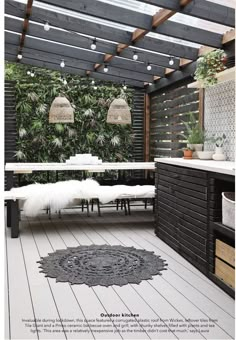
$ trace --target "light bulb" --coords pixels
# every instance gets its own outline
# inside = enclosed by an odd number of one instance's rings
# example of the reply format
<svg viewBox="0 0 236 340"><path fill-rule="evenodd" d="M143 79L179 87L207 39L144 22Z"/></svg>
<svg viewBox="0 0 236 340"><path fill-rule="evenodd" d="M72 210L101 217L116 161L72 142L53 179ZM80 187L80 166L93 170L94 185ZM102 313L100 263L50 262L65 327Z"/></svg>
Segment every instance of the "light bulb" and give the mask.
<svg viewBox="0 0 236 340"><path fill-rule="evenodd" d="M92 50L96 50L96 46L97 48L96 43L96 39L94 39L90 47L91 47Z"/></svg>
<svg viewBox="0 0 236 340"><path fill-rule="evenodd" d="M67 80L65 78L63 81L64 86L65 85L67 85Z"/></svg>
<svg viewBox="0 0 236 340"><path fill-rule="evenodd" d="M17 57L20 61L22 58L22 54L20 52L17 56Z"/></svg>
<svg viewBox="0 0 236 340"><path fill-rule="evenodd" d="M170 66L174 65L174 59L171 57L169 60L169 65L172 65Z"/></svg>
<svg viewBox="0 0 236 340"><path fill-rule="evenodd" d="M135 51L133 55L133 60L136 60L134 61L138 60L138 55Z"/></svg>
<svg viewBox="0 0 236 340"><path fill-rule="evenodd" d="M152 68L150 64L151 63L148 63L147 68L147 69L149 72Z"/></svg>
<svg viewBox="0 0 236 340"><path fill-rule="evenodd" d="M31 77L34 77L35 73L34 75L34 72L32 72L30 73Z"/></svg>
<svg viewBox="0 0 236 340"><path fill-rule="evenodd" d="M44 25L44 29L45 31L49 31L50 30L50 26L48 20Z"/></svg>
<svg viewBox="0 0 236 340"><path fill-rule="evenodd" d="M91 84L94 85L95 83L94 79L93 81L92 79Z"/></svg>
<svg viewBox="0 0 236 340"><path fill-rule="evenodd" d="M92 87L95 89L93 90L97 90L97 86Z"/></svg>
<svg viewBox="0 0 236 340"><path fill-rule="evenodd" d="M108 66L106 64L104 67L104 72L107 73L108 71Z"/></svg>
<svg viewBox="0 0 236 340"><path fill-rule="evenodd" d="M31 75L31 73L28 69L27 74L27 75Z"/></svg>
<svg viewBox="0 0 236 340"><path fill-rule="evenodd" d="M60 64L60 67L63 68L65 67L65 63L63 58Z"/></svg>

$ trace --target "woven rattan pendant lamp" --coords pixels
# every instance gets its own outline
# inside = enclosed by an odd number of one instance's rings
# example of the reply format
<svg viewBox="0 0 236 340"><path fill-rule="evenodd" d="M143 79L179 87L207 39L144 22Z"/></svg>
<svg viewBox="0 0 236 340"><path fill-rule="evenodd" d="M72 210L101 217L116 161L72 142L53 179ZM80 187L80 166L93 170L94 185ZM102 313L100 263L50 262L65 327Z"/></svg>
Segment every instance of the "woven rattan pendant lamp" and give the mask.
<svg viewBox="0 0 236 340"><path fill-rule="evenodd" d="M74 123L74 110L69 101L66 97L61 94L59 96L54 99L51 105L49 113L49 123Z"/></svg>
<svg viewBox="0 0 236 340"><path fill-rule="evenodd" d="M121 94L119 98L114 99L110 105L107 116L107 123L114 124L131 124L131 114L130 109L125 99L125 95L124 92L121 92Z"/></svg>

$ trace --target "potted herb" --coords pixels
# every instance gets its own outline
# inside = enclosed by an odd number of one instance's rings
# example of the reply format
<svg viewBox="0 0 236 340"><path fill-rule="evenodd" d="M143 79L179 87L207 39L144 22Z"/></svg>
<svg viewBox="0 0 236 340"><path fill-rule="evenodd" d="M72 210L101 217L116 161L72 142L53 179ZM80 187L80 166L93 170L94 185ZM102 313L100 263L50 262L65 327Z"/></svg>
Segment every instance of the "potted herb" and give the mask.
<svg viewBox="0 0 236 340"><path fill-rule="evenodd" d="M223 147L227 139L226 135L223 132L222 136L220 136L216 137L215 134L208 140L213 141L211 142L215 143L215 152L212 157L214 160L221 161L225 160L226 158L225 154L223 152Z"/></svg>
<svg viewBox="0 0 236 340"><path fill-rule="evenodd" d="M191 150L196 151L202 151L203 145L205 138L205 133L199 122L199 120L198 122L191 111L189 114L189 122L183 122L186 128L186 132L184 134L180 134L187 140L187 145ZM194 156L196 157L196 153Z"/></svg>
<svg viewBox="0 0 236 340"><path fill-rule="evenodd" d="M200 83L202 87L208 87L217 84L217 80L216 75L217 73L222 71L226 68L225 66L226 60L227 62L227 57L224 51L220 49L218 49L208 53L201 57L197 60L197 65L196 70L194 75L194 79L196 79Z"/></svg>
<svg viewBox="0 0 236 340"><path fill-rule="evenodd" d="M193 150L191 148L187 147L182 149L184 153L184 159L192 159Z"/></svg>

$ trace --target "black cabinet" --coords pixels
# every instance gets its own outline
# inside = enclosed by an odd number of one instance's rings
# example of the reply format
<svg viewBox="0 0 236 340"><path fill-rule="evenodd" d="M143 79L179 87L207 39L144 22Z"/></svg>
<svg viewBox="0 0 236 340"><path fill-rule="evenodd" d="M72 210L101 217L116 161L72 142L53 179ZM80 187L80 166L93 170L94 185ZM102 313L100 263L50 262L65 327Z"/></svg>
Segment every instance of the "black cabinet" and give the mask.
<svg viewBox="0 0 236 340"><path fill-rule="evenodd" d="M215 173L162 163L156 163L156 190L155 231L156 235L174 249L207 276L210 277L209 273L214 273L214 265L213 261L215 248L215 233L211 227L212 223L221 221L222 214L221 201L221 195L222 191L234 191L234 177Z"/></svg>

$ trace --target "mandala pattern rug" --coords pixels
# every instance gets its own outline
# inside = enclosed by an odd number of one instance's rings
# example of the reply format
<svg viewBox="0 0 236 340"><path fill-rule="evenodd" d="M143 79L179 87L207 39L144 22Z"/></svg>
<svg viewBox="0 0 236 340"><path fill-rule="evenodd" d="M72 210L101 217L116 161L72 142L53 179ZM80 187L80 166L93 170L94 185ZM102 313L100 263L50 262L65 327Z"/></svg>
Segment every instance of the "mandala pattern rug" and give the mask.
<svg viewBox="0 0 236 340"><path fill-rule="evenodd" d="M72 284L85 284L91 287L96 285L105 286L115 285L122 286L129 283L138 284L143 280L149 280L155 275L161 275L161 271L166 269L167 265L164 260L152 252L132 247L115 246L105 245L93 245L89 246L84 246L72 247L61 250L57 250L46 257L42 257L38 263L40 263L41 272L45 274L46 277L55 278L57 282L68 282Z"/></svg>

